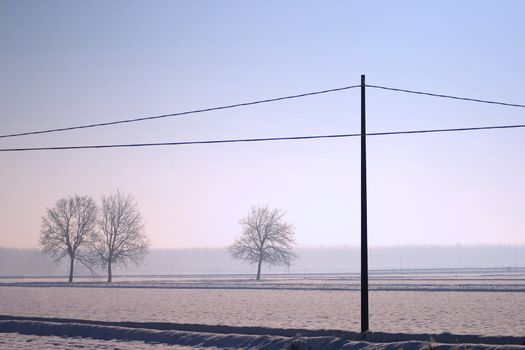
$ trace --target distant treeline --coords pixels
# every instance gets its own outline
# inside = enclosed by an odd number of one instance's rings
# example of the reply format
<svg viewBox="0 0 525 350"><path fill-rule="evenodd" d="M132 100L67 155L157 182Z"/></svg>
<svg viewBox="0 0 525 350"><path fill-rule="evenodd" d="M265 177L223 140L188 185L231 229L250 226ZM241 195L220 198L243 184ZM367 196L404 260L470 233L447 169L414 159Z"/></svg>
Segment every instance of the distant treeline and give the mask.
<svg viewBox="0 0 525 350"><path fill-rule="evenodd" d="M525 267L525 245L490 245L468 246L458 245L456 246L410 246L388 247L371 247L369 255L370 261L369 265L371 270L394 269L466 268L515 267ZM233 259L225 248L190 248L186 249L153 249L146 257L143 264L137 267L130 265L128 269L118 269L115 274L224 274L253 273L253 267L239 263ZM266 273L342 273L359 271L359 247L298 247L297 252L299 257L290 267L266 268ZM66 276L68 271L68 263L56 265L37 249L22 249L0 248L0 276ZM88 271L79 268L75 275L89 275Z"/></svg>

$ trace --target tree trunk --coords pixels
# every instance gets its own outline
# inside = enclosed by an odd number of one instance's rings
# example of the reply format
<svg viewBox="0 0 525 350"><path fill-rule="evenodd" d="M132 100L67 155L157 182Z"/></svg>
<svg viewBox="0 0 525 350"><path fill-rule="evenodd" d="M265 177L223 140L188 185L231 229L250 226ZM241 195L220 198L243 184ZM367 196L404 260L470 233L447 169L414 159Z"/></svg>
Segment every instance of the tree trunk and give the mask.
<svg viewBox="0 0 525 350"><path fill-rule="evenodd" d="M70 256L70 265L69 278L68 282L73 282L73 278L74 262L74 257Z"/></svg>
<svg viewBox="0 0 525 350"><path fill-rule="evenodd" d="M262 258L262 253L259 258L257 273L256 280L259 281L260 279L261 272Z"/></svg>
<svg viewBox="0 0 525 350"><path fill-rule="evenodd" d="M108 277L107 282L110 283L112 282L112 274L111 259L110 259L108 263Z"/></svg>

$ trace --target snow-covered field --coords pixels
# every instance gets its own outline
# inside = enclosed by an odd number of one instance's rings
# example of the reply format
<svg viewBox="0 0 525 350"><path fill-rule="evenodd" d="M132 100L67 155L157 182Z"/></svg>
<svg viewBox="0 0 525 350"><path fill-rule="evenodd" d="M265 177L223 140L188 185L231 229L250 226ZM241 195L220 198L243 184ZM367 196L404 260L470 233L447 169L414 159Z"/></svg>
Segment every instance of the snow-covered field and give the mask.
<svg viewBox="0 0 525 350"><path fill-rule="evenodd" d="M70 288L0 287L0 314L10 315L54 317L115 321L164 322L232 325L237 326L261 326L278 328L335 329L358 330L360 320L359 293L342 291L246 290L111 288ZM417 292L381 291L370 293L370 321L372 329L390 332L417 332L434 333L444 331L463 334L510 335L525 334L525 293L477 292Z"/></svg>
<svg viewBox="0 0 525 350"><path fill-rule="evenodd" d="M122 280L111 285L101 282L79 282L72 285L60 282L27 282L3 280L0 284L0 314L114 321L162 322L241 326L257 326L286 328L359 330L360 308L359 281L355 275L295 275L287 277L268 277L259 283L243 276L232 276L209 278L185 277L166 279L147 278ZM461 273L449 272L445 273L374 275L371 282L370 305L370 324L372 330L391 332L436 333L444 331L459 334L510 335L525 334L525 275L521 273Z"/></svg>
<svg viewBox="0 0 525 350"><path fill-rule="evenodd" d="M270 276L260 283L243 276L231 276L198 278L194 276L163 278L146 277L122 279L111 285L101 282L82 282L71 284L53 281L16 281L3 279L0 283L0 315L125 322L166 322L184 325L192 324L243 327L267 327L276 329L335 330L358 331L360 323L359 282L355 275ZM525 336L525 276L521 273L461 273L442 273L438 274L389 274L372 276L370 299L370 326L373 331L396 333L418 333L435 334L445 332L456 334L472 334L492 336ZM29 348L45 348L46 344L59 344L50 348L71 348L76 339L10 334L0 345L10 349L32 344ZM90 348L102 348L109 343L100 340L88 345L80 338L80 345ZM142 343L130 348L148 348L150 344ZM114 347L127 349L125 343Z"/></svg>
<svg viewBox="0 0 525 350"><path fill-rule="evenodd" d="M199 347L177 346L156 343L156 344L137 341L107 340L77 337L40 336L15 333L0 333L0 350L11 350L15 349L24 350L24 349L31 350L38 349L42 350L83 349L93 349L108 350L112 349L129 350L164 350L168 349L173 350L189 350L204 349ZM207 350L213 350L213 348L206 347Z"/></svg>

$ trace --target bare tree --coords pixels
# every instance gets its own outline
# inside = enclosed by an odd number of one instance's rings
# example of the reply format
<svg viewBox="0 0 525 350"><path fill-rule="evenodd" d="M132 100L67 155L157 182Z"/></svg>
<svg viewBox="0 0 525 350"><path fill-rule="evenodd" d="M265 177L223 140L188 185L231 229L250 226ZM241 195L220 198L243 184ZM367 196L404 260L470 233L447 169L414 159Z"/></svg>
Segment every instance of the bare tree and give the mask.
<svg viewBox="0 0 525 350"><path fill-rule="evenodd" d="M142 217L132 196L118 192L107 196L103 196L101 212L99 222L99 230L93 242L93 246L97 255L102 262L103 267L107 267L108 275L108 282L112 282L112 264L121 264L126 265L129 261L137 264L141 261L148 250L148 243L147 238L144 232Z"/></svg>
<svg viewBox="0 0 525 350"><path fill-rule="evenodd" d="M54 258L56 262L69 255L70 261L69 282L73 282L74 264L75 260L86 263L85 257L88 255L87 250L87 244L93 235L96 222L97 208L93 199L87 196L83 196L75 195L76 196L61 199L57 201L54 207L46 209L46 216L42 217L42 222L39 242L42 250L46 254Z"/></svg>
<svg viewBox="0 0 525 350"><path fill-rule="evenodd" d="M250 213L240 221L242 228L242 234L228 249L234 258L245 260L252 264L257 264L257 273L256 280L260 280L262 262L265 262L271 265L288 265L297 257L293 250L294 240L294 227L283 221L284 212L278 209L271 209L267 206L262 207L252 207Z"/></svg>

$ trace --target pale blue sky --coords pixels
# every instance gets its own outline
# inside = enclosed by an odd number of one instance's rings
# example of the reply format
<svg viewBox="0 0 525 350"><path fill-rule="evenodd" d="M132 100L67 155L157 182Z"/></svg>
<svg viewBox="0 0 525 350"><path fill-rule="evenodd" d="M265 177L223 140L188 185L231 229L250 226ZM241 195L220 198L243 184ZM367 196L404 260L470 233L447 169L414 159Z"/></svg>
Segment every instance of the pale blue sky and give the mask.
<svg viewBox="0 0 525 350"><path fill-rule="evenodd" d="M355 84L364 73L369 83L525 104L524 84L525 72L525 2L521 1L285 1L0 1L0 134L168 113ZM62 196L76 192L96 197L116 189L135 194L146 220L148 232L154 247L225 246L239 234L238 220L255 204L266 204L286 210L288 220L297 227L296 240L303 245L357 245L359 241L359 139L142 149L69 151L38 153L1 153L0 246L35 247L44 210ZM370 243L374 245L431 244L525 243L525 130L507 130L449 134L377 137L369 139L369 211ZM0 147L170 141L359 132L359 95L357 89L334 94L199 115L113 127L0 140ZM377 131L524 123L525 110L399 94L368 89L368 130Z"/></svg>

